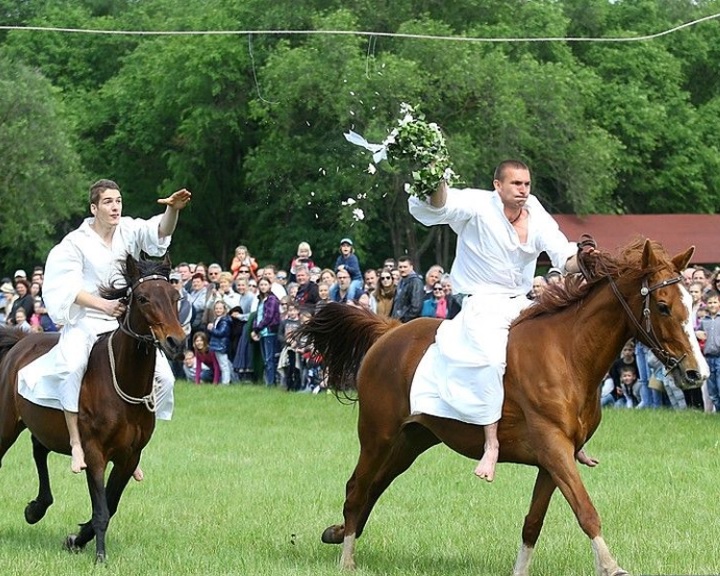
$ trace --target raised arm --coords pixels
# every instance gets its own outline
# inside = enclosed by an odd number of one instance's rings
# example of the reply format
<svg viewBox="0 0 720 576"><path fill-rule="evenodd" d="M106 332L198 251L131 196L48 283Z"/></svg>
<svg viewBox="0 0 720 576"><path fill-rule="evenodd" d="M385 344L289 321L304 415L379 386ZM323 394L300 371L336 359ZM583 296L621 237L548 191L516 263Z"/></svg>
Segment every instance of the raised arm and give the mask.
<svg viewBox="0 0 720 576"><path fill-rule="evenodd" d="M445 205L447 198L447 184L446 180L442 179L438 185L437 189L429 196L429 200L431 205L436 208L441 208Z"/></svg>
<svg viewBox="0 0 720 576"><path fill-rule="evenodd" d="M158 234L161 239L172 235L176 227L179 215L179 211L183 209L189 202L191 198L191 193L185 188L175 192L167 198L162 199L158 199L158 203L167 207L158 227Z"/></svg>

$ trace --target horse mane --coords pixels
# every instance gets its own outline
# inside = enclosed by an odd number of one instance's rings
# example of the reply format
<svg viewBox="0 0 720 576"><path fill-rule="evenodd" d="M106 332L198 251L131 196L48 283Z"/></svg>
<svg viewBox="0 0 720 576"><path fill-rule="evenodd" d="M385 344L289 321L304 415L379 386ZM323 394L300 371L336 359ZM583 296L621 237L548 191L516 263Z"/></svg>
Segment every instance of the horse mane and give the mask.
<svg viewBox="0 0 720 576"><path fill-rule="evenodd" d="M16 327L10 326L2 326L0 329L0 358L3 358L8 351L23 338L28 334Z"/></svg>
<svg viewBox="0 0 720 576"><path fill-rule="evenodd" d="M167 280L171 271L171 267L169 259L157 260L149 259L144 252L138 260L128 254L126 261L121 263L120 272L122 279L118 278L110 285L100 286L99 293L103 298L111 300L126 298L129 288L140 278L153 275L159 275L164 276Z"/></svg>
<svg viewBox="0 0 720 576"><path fill-rule="evenodd" d="M564 284L549 284L533 305L526 308L513 323L512 325L540 316L556 313L582 301L606 279L610 277L627 282L636 282L651 273L663 268L673 268L672 260L662 246L657 242L638 236L612 254L606 250L597 249L581 257L591 276L587 278L580 274L567 275ZM658 265L652 269L641 268L644 247L649 240Z"/></svg>
<svg viewBox="0 0 720 576"><path fill-rule="evenodd" d="M364 356L377 339L390 330L400 325L398 320L382 317L364 309L349 305L331 302L321 308L309 321L298 328L293 337L302 346L312 349L313 354L323 363L328 380L328 386L339 398L341 394L346 398L353 399L348 396L348 392L356 390L356 377Z"/></svg>

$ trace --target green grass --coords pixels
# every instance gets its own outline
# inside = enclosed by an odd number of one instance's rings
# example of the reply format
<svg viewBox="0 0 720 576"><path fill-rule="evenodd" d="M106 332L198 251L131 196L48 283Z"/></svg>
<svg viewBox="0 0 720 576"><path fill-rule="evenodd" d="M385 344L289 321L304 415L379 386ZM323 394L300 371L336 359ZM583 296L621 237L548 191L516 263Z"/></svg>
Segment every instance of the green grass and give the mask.
<svg viewBox="0 0 720 576"><path fill-rule="evenodd" d="M343 488L357 457L358 445L355 433L357 407L340 404L333 396L289 394L260 387L197 387L180 381L176 388L176 412L173 422L160 422L142 461L147 480L129 485L107 535L108 562L102 575L337 575L340 547L323 545L318 538L326 526L342 521ZM605 539L623 567L634 574L720 574L720 540L718 536L720 460L718 454L720 417L689 412L609 410L588 451L602 461L598 468L581 472L603 522ZM438 446L421 457L381 498L357 547L358 575L511 575L534 478L534 469L501 464L496 482L489 486L473 478L474 463ZM55 501L42 522L32 527L23 522L23 507L37 492L28 433L24 434L4 459L0 479L0 575L73 575L93 572L94 542L78 556L61 550L62 539L90 516L85 480L69 473L69 459L53 454L50 459ZM594 574L591 548L562 496L555 494L531 569L535 576Z"/></svg>

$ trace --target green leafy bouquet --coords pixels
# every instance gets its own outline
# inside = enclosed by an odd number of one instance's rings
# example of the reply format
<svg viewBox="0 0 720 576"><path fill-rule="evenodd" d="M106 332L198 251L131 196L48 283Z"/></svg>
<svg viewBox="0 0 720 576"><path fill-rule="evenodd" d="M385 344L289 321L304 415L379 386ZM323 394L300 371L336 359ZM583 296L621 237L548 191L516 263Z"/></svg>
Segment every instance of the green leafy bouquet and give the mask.
<svg viewBox="0 0 720 576"><path fill-rule="evenodd" d="M371 144L359 135L351 131L344 136L352 143L362 146L373 152L373 159L376 164L390 155L396 158L409 161L413 167L411 173L413 182L405 184L405 191L409 194L421 197L432 194L437 188L440 181L444 180L450 184L457 180L458 176L453 169L442 132L436 123L426 121L424 115L415 111L412 106L402 103L397 124L381 144ZM371 163L370 173L375 173L374 167Z"/></svg>

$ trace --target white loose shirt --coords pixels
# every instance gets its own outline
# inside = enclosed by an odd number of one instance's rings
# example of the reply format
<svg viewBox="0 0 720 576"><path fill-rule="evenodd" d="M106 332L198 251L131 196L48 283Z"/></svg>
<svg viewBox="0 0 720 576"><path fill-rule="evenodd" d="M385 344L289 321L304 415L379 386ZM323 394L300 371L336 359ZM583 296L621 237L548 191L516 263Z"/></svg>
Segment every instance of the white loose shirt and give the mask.
<svg viewBox="0 0 720 576"><path fill-rule="evenodd" d="M526 297L531 288L538 256L545 250L556 267L563 268L568 258L576 254L577 246L566 239L555 222L534 196L530 196L525 205L527 212L527 241L522 244L516 231L504 214L501 200L497 192L469 189L449 189L445 206L437 208L416 197L409 197L409 208L412 215L424 225L447 224L457 233L456 257L451 270L453 291L471 296L463 302L462 311L454 319L442 321L436 333L435 341L428 349L419 364L413 379L410 401L412 413L424 413L482 425L499 421L504 397L502 383L505 368L507 338L510 324L530 302Z"/></svg>
<svg viewBox="0 0 720 576"><path fill-rule="evenodd" d="M46 261L43 296L49 314L53 321L63 325L58 343L45 354L22 368L18 375L18 393L29 401L47 407L77 412L80 387L92 347L100 334L116 329L118 324L116 319L97 310L81 307L74 302L81 290L98 296L100 287L121 279L120 266L129 253L139 260L141 250L154 257L162 256L170 245L171 237L159 238L158 229L162 214L147 220L122 217L114 233L111 246L107 246L100 237L90 226L94 218L87 218L76 231L71 232L51 250ZM172 388L166 393L157 394L172 412ZM166 388L172 385L172 380L165 375L161 380ZM156 364L156 375L162 375L163 362ZM158 406L158 411L168 411Z"/></svg>
<svg viewBox="0 0 720 576"><path fill-rule="evenodd" d="M100 320L114 321L114 319L97 310L78 306L74 301L81 290L99 296L99 287L121 279L119 268L129 254L139 260L141 250L154 257L163 256L170 244L171 237L158 238L158 230L162 214L147 220L122 217L113 235L111 247L107 246L91 227L94 218L86 218L79 228L66 235L61 242L50 251L46 262L43 289L43 296L49 315L56 324L74 324L84 316Z"/></svg>
<svg viewBox="0 0 720 576"><path fill-rule="evenodd" d="M553 218L547 213L535 196L530 195L525 206L528 213L528 235L526 243L521 243L517 233L504 214L499 193L475 189L457 189L449 188L445 207L435 208L426 201L413 196L409 198L409 211L416 219L425 225L448 224L457 235L456 255L451 271L452 286L455 293L479 295L492 294L523 295L531 290L538 256L545 250L554 266L563 269L567 259L576 253L577 245L568 241Z"/></svg>

